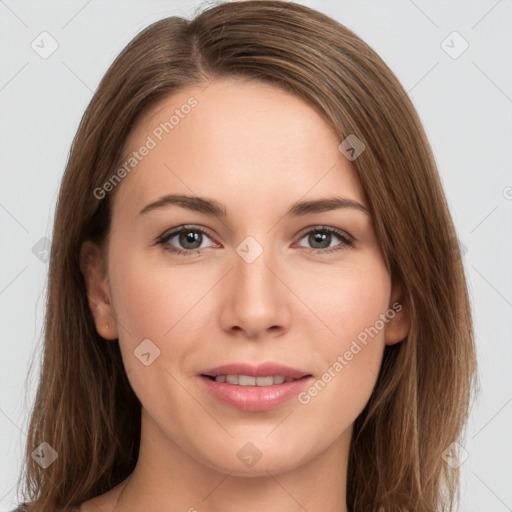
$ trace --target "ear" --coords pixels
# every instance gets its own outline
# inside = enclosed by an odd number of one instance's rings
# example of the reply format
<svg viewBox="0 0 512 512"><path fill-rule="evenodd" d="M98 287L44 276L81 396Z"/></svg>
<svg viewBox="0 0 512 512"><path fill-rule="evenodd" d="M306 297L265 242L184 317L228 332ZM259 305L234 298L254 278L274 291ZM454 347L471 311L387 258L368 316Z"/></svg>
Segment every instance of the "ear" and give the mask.
<svg viewBox="0 0 512 512"><path fill-rule="evenodd" d="M399 283L394 283L392 287L389 306L386 315L389 320L386 326L385 333L385 345L393 345L404 340L408 334L411 326L410 310L408 297L403 292L403 288Z"/></svg>
<svg viewBox="0 0 512 512"><path fill-rule="evenodd" d="M84 278L88 299L89 307L93 315L97 332L105 339L113 340L118 337L118 331L114 311L112 306L106 271L106 267L102 250L95 244L88 239L82 245L80 255L80 267Z"/></svg>

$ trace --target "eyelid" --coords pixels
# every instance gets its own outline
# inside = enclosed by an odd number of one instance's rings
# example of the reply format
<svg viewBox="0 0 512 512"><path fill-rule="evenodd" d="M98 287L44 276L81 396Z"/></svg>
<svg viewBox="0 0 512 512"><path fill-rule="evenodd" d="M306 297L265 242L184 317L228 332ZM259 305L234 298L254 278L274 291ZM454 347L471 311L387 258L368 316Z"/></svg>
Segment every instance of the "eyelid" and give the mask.
<svg viewBox="0 0 512 512"><path fill-rule="evenodd" d="M169 229L165 231L158 237L157 241L165 240L182 232L187 230L194 231L198 231L203 233L207 235L208 237L213 238L210 234L208 229L200 225L193 224L195 225L183 224L185 225L180 225Z"/></svg>
<svg viewBox="0 0 512 512"><path fill-rule="evenodd" d="M297 236L301 238L307 234L312 231L320 231L333 232L339 236L343 236L351 241L355 241L355 237L351 235L348 231L342 229L320 224L314 224L302 229Z"/></svg>

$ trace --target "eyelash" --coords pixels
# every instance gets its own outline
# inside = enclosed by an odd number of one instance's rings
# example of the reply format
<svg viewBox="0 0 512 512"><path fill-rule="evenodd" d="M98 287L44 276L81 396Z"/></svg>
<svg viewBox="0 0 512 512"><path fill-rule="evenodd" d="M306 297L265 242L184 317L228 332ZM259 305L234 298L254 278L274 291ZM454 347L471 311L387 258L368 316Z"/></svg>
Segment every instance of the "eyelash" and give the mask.
<svg viewBox="0 0 512 512"><path fill-rule="evenodd" d="M199 232L211 238L205 229L197 226L181 226L180 228L163 234L157 239L156 245L160 244L164 250L177 255L191 256L199 254L204 250L202 249L196 249L184 250L166 244L171 238L184 232ZM352 247L355 245L354 240L341 230L320 226L311 229L303 234L299 240L312 233L318 232L321 233L333 234L342 240L342 245L348 247ZM308 252L312 252L318 254L337 252L345 249L346 247L326 249L305 248Z"/></svg>

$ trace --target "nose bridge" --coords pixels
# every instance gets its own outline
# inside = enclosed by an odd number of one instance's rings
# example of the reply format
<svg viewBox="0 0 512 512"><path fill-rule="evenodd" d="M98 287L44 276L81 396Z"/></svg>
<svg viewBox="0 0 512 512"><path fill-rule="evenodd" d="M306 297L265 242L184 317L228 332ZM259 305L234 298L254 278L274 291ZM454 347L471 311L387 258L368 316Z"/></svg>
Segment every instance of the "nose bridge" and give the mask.
<svg viewBox="0 0 512 512"><path fill-rule="evenodd" d="M271 327L282 326L286 321L284 314L286 308L283 293L283 285L276 276L277 260L269 241L271 237L266 237L264 242L260 243L256 238L249 236L237 246L234 258L234 266L231 286L229 291L230 299L228 303L230 312L227 316L231 325L225 327L232 328L236 326L246 331L248 335L253 336Z"/></svg>
<svg viewBox="0 0 512 512"><path fill-rule="evenodd" d="M276 278L269 268L275 267L275 255L270 243L270 237L266 237L263 241L261 236L260 238L261 242L252 236L248 236L236 247L235 268L235 272L237 284L237 288L244 294L249 293L251 300L268 299L267 295L274 297L276 294Z"/></svg>

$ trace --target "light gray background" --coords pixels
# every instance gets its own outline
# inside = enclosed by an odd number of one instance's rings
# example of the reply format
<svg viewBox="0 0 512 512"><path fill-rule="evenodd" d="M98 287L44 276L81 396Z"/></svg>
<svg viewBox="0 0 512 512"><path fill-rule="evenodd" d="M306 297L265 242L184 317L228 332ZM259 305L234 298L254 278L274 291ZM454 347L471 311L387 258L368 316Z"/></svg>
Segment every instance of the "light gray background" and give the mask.
<svg viewBox="0 0 512 512"><path fill-rule="evenodd" d="M474 313L482 388L471 414L464 446L469 456L462 466L463 482L460 511L502 512L512 509L512 344L511 340L512 314L512 63L512 0L452 1L403 0L397 1L330 1L299 2L328 14L355 31L378 52L403 83L420 114L434 150L462 247ZM0 272L1 384L0 411L0 511L10 511L16 504L15 486L38 371L35 367L27 384L28 403L24 401L25 381L31 356L39 357L43 322L47 264L31 251L43 237L51 238L54 207L69 148L81 116L107 67L132 37L155 20L174 14L191 17L203 2L165 1L69 1L65 2L0 0L0 93L1 123L0 145L1 165L0 212L1 261ZM53 54L44 60L30 46L44 30L50 33L59 46ZM455 59L444 50L458 53L463 42L449 35L456 30L470 46Z"/></svg>

